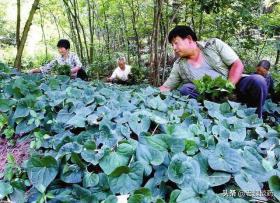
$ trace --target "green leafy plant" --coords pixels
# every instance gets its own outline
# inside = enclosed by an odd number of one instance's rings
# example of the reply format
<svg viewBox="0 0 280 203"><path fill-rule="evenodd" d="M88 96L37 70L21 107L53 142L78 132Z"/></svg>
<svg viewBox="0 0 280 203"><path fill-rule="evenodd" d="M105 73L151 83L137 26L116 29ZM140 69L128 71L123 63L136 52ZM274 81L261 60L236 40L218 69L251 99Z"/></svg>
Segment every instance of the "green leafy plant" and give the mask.
<svg viewBox="0 0 280 203"><path fill-rule="evenodd" d="M150 86L113 86L99 82L91 83L80 80L73 80L64 76L47 76L42 78L22 76L4 78L0 83L6 86L0 94L0 124L1 132L12 132L21 135L21 139L28 138L32 139L29 158L20 166L16 165L14 158L9 155L3 182L0 183L0 197L6 200L16 198L22 200L25 196L27 202L37 201L46 202L50 200L56 202L115 202L118 194L129 195L128 202L224 202L244 201L235 196L227 197L221 190L249 191L254 190L260 192L269 188L275 193L273 199L279 198L278 178L274 175L279 173L279 124L277 120L271 125L258 118L253 109L232 101L221 103L206 100L201 103L195 100L180 96L173 92L160 93L158 89ZM212 81L207 79L200 83L201 87L211 93L218 90L206 85ZM253 201L259 200L266 201L266 197L260 199L249 193L241 199ZM280 111L280 106L270 101L269 112ZM226 83L219 79L217 83L219 88L225 89ZM29 193L24 194L29 189Z"/></svg>
<svg viewBox="0 0 280 203"><path fill-rule="evenodd" d="M93 62L87 69L87 73L89 76L89 77L100 80L101 79L105 77L109 77L109 76L113 71L117 65L116 62L117 61L113 59L107 54L100 53L96 55Z"/></svg>
<svg viewBox="0 0 280 203"><path fill-rule="evenodd" d="M6 73L7 74L11 73L11 69L8 67L9 66L4 63L0 62L0 73Z"/></svg>
<svg viewBox="0 0 280 203"><path fill-rule="evenodd" d="M68 65L67 64L61 65L56 62L56 63L52 69L52 74L57 75L63 75L70 76L71 74L71 67Z"/></svg>
<svg viewBox="0 0 280 203"><path fill-rule="evenodd" d="M143 67L143 66L140 67L136 65L134 66L133 66L131 70L132 74L135 79L135 82L138 84L148 83L148 79L147 77L148 73L148 69L147 67Z"/></svg>
<svg viewBox="0 0 280 203"><path fill-rule="evenodd" d="M199 93L199 100L203 100L207 99L213 101L225 101L228 97L229 96L233 94L234 89L234 85L227 80L224 79L220 76L214 79L207 75L205 75L202 79L198 80L194 80L193 82L196 87L196 88Z"/></svg>

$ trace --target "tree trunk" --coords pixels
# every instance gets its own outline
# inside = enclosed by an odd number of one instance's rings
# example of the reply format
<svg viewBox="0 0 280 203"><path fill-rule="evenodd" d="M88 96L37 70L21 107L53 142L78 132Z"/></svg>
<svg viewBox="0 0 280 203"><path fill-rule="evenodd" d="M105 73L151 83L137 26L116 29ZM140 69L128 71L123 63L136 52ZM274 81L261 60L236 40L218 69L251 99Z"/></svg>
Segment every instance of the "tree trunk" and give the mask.
<svg viewBox="0 0 280 203"><path fill-rule="evenodd" d="M89 29L90 35L89 52L89 63L90 65L93 61L94 47L94 45L93 47L94 39L94 4L93 6L90 2L90 0L87 0L88 8L88 15Z"/></svg>
<svg viewBox="0 0 280 203"><path fill-rule="evenodd" d="M48 54L48 48L47 44L46 39L44 28L43 24L44 25L41 9L40 11L39 9L40 19L41 28L42 32L42 36L45 47L45 60L47 60Z"/></svg>
<svg viewBox="0 0 280 203"><path fill-rule="evenodd" d="M27 38L28 34L29 31L32 23L33 18L35 13L38 8L38 3L39 5L40 0L34 0L31 10L30 10L28 18L25 24L21 39L20 38L20 43L18 49L17 48L17 53L16 58L14 62L14 66L19 70L21 69L21 61L22 55Z"/></svg>
<svg viewBox="0 0 280 203"><path fill-rule="evenodd" d="M275 64L276 66L279 62L280 54L280 50L277 50L276 61L275 59Z"/></svg>
<svg viewBox="0 0 280 203"><path fill-rule="evenodd" d="M165 79L166 66L167 60L167 49L168 37L169 31L168 33L171 24L173 23L176 18L176 14L177 16L180 9L180 7L177 7L177 10L174 10L173 14L170 18L167 24L166 25L166 30L165 28L166 32L164 38L165 38L163 44L163 51L161 52L159 61L163 61L163 72L161 80L162 83ZM169 6L167 3L167 7Z"/></svg>
<svg viewBox="0 0 280 203"><path fill-rule="evenodd" d="M65 6L68 12L67 11L68 17L68 19L70 26L73 26L73 29L76 30L76 34L73 30L73 36L76 36L77 33L77 41L79 45L79 52L80 50L79 54L81 58L82 61L84 61L83 46L80 34L79 24L75 14L72 11L72 9L68 3L69 1L74 8L73 3L74 2L67 0L63 0Z"/></svg>
<svg viewBox="0 0 280 203"><path fill-rule="evenodd" d="M127 46L126 44L127 54L127 59L129 63L130 61L129 62L130 57L130 53L129 48L130 42L128 36L128 32L127 25L124 12L123 7L123 5L120 5L121 14L124 25L125 36L126 38Z"/></svg>
<svg viewBox="0 0 280 203"><path fill-rule="evenodd" d="M78 4L76 0L74 0L74 9L75 19L77 19L78 23L80 26L82 31L83 39L86 51L87 61L88 63L89 61L89 52L87 42L87 40L84 27L82 23L81 22L79 14L79 8Z"/></svg>
<svg viewBox="0 0 280 203"><path fill-rule="evenodd" d="M68 8L66 8L67 17L70 28L70 35L71 35L70 37L73 42L76 49L77 54L81 57L82 53L81 55L81 51L80 44L78 42L78 41L75 28L74 24L72 20L72 18L68 11ZM67 33L63 28L63 26L60 26L63 32L66 33Z"/></svg>
<svg viewBox="0 0 280 203"><path fill-rule="evenodd" d="M103 0L102 1L103 10L104 20L104 25L106 32L106 37L105 39L107 52L109 59L111 59L110 56L110 32L108 24L108 19L106 11L105 7L106 9L106 7Z"/></svg>
<svg viewBox="0 0 280 203"><path fill-rule="evenodd" d="M158 58L158 48L159 32L161 15L162 1L160 0L155 0L154 3L154 14L153 33L151 55L151 71L152 78L151 76L152 81L151 81L154 86L158 86L159 82L159 66L160 64Z"/></svg>
<svg viewBox="0 0 280 203"><path fill-rule="evenodd" d="M60 40L61 38L61 34L59 28L59 24L56 17L52 12L52 10L51 12L48 8L48 11L51 15L55 23L59 38Z"/></svg>
<svg viewBox="0 0 280 203"><path fill-rule="evenodd" d="M196 33L195 18L194 20L195 12L195 4L193 0L192 0L191 7L191 13L192 13L191 17L192 15L191 19L193 31ZM186 7L187 9L187 5L186 3Z"/></svg>
<svg viewBox="0 0 280 203"><path fill-rule="evenodd" d="M135 9L134 0L132 0L129 4L129 6L132 12L132 27L135 35L135 39L137 47L137 53L138 65L140 68L141 59L141 55L140 51L141 45L140 41L139 36L136 25L137 21L137 17ZM137 5L138 10L139 9L139 5Z"/></svg>
<svg viewBox="0 0 280 203"><path fill-rule="evenodd" d="M19 49L20 41L20 28L21 18L21 14L20 7L21 9L20 0L17 0L17 18L16 33L16 41L17 49Z"/></svg>

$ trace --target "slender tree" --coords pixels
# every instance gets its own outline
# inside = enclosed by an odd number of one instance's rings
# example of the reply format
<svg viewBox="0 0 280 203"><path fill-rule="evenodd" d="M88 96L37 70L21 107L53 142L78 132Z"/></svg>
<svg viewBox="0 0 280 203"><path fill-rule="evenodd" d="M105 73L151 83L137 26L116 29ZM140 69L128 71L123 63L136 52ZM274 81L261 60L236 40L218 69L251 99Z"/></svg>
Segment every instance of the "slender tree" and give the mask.
<svg viewBox="0 0 280 203"><path fill-rule="evenodd" d="M93 61L94 47L93 42L94 44L94 16L95 18L94 13L94 4L89 0L87 0L88 14L89 31L90 35L89 52L89 63L90 65Z"/></svg>
<svg viewBox="0 0 280 203"><path fill-rule="evenodd" d="M20 31L21 15L21 7L20 0L17 0L17 18L16 33L16 41L17 49L19 48L20 42Z"/></svg>
<svg viewBox="0 0 280 203"><path fill-rule="evenodd" d="M48 47L46 39L46 36L44 28L44 21L43 19L41 10L39 10L40 18L40 24L42 32L42 36L45 47L45 60L47 60L48 54Z"/></svg>
<svg viewBox="0 0 280 203"><path fill-rule="evenodd" d="M150 60L151 70L151 74L152 84L156 86L159 84L159 67L158 54L159 36L160 23L162 6L162 0L154 0L154 15L152 41L151 55Z"/></svg>
<svg viewBox="0 0 280 203"><path fill-rule="evenodd" d="M39 7L38 7L40 0L34 0L33 4L32 5L31 10L30 10L28 18L25 24L24 28L17 51L16 57L14 62L14 66L19 70L21 69L21 63L22 55L24 48L28 35L28 33L32 24L32 22L34 15L36 11Z"/></svg>

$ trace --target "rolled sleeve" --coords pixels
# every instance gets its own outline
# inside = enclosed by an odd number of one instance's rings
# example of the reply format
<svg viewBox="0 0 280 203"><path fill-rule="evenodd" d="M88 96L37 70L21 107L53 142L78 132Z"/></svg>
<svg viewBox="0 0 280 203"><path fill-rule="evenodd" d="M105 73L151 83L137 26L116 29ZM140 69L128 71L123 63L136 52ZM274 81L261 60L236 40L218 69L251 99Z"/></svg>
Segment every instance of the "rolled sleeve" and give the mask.
<svg viewBox="0 0 280 203"><path fill-rule="evenodd" d="M181 82L181 79L179 69L179 65L176 61L174 64L171 72L170 75L166 81L163 85L164 86L168 87L172 89L174 89L178 87Z"/></svg>
<svg viewBox="0 0 280 203"><path fill-rule="evenodd" d="M222 60L227 66L231 66L235 61L239 59L239 58L235 51L227 44L219 39L215 38L215 44L218 51L220 55Z"/></svg>

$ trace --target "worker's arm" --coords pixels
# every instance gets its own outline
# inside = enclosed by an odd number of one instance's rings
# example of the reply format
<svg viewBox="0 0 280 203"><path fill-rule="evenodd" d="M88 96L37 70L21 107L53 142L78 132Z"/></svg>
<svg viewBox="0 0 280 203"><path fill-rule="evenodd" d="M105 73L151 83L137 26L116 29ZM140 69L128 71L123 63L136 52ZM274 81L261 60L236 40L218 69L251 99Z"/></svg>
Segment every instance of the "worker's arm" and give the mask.
<svg viewBox="0 0 280 203"><path fill-rule="evenodd" d="M237 59L231 66L229 73L228 79L232 84L236 85L240 79L242 74L244 70L244 66L240 59Z"/></svg>

